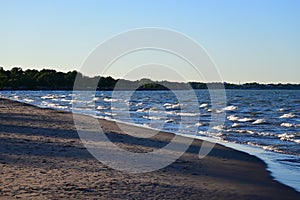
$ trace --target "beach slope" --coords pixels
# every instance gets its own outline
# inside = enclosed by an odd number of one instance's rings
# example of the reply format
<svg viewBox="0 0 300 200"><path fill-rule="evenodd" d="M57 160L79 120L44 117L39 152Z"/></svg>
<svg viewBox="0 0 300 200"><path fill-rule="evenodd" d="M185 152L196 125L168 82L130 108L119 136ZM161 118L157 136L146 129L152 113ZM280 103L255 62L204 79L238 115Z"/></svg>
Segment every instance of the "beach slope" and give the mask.
<svg viewBox="0 0 300 200"><path fill-rule="evenodd" d="M131 174L115 170L103 164L94 158L84 147L78 136L71 113L41 108L5 99L0 99L0 199L14 199L18 198L27 199L300 199L300 194L291 188L273 180L270 174L266 169L265 163L255 157L217 144L209 155L202 159L197 158L202 141L196 140L182 157L168 167L153 172L138 174ZM175 136L169 133L161 133L150 139L138 138L122 133L113 121L99 120L102 128L116 145L133 152L146 152L160 148L162 144L167 143ZM127 129L137 133L143 133L146 129L127 125ZM88 119L88 116L82 116Z"/></svg>

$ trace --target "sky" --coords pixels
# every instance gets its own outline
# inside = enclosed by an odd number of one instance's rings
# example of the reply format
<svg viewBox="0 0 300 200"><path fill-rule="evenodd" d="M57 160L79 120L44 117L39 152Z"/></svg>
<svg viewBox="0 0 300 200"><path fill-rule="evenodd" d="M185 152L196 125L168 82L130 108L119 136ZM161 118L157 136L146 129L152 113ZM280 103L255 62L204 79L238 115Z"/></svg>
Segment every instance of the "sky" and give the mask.
<svg viewBox="0 0 300 200"><path fill-rule="evenodd" d="M171 29L187 35L202 46L216 65L223 81L237 83L251 82L272 83L300 83L300 0L211 0L207 1L195 0L184 1L176 0L101 0L97 1L69 0L36 1L30 0L0 0L0 65L6 69L10 69L15 66L20 66L24 69L38 69L49 68L61 71L79 70L88 56L99 44L115 35L128 30L146 27L157 27ZM107 74L116 77L122 76L116 67ZM168 79L168 74L166 70L159 77ZM187 73L187 79L197 81L192 75ZM132 78L140 79L137 72ZM188 65L185 71L189 72Z"/></svg>

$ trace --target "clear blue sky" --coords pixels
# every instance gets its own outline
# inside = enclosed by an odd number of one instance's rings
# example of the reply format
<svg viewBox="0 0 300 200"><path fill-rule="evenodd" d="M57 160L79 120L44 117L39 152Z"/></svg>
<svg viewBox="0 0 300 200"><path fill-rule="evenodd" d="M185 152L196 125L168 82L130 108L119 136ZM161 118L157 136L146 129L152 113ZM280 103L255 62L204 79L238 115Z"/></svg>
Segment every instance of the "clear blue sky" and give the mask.
<svg viewBox="0 0 300 200"><path fill-rule="evenodd" d="M63 71L78 69L87 56L99 43L112 36L129 29L147 27L160 27L173 29L192 37L206 49L218 67L224 81L233 82L285 82L300 83L300 0L211 0L203 1L197 0L193 1L165 0L134 0L122 1L112 0L102 1L66 0L32 1L0 0L0 65L9 70L12 66L21 66L25 69L30 68L40 69L45 68L52 68Z"/></svg>

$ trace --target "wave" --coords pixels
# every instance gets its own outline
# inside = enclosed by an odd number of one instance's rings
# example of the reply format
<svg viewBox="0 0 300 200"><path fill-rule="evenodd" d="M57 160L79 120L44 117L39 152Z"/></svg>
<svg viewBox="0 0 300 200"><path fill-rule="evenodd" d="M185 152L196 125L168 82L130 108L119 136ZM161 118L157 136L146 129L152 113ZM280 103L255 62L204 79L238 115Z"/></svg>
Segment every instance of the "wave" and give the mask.
<svg viewBox="0 0 300 200"><path fill-rule="evenodd" d="M266 120L264 119L258 119L256 120L252 123L253 125L266 123Z"/></svg>
<svg viewBox="0 0 300 200"><path fill-rule="evenodd" d="M220 125L212 127L212 129L219 131L220 131L224 130L224 126L223 125Z"/></svg>
<svg viewBox="0 0 300 200"><path fill-rule="evenodd" d="M284 134L280 134L276 136L279 137L281 141L287 141L297 143L299 144L300 143L300 139L295 137L297 136L295 134L291 134L285 133Z"/></svg>
<svg viewBox="0 0 300 200"><path fill-rule="evenodd" d="M196 113L190 113L178 112L180 113L175 113L176 115L183 116L192 116L190 117L194 116L198 116L200 114Z"/></svg>
<svg viewBox="0 0 300 200"><path fill-rule="evenodd" d="M239 119L240 118L235 116L235 115L231 115L227 117L228 120L233 121L238 121Z"/></svg>
<svg viewBox="0 0 300 200"><path fill-rule="evenodd" d="M198 107L202 108L206 107L210 104L207 103L203 103Z"/></svg>
<svg viewBox="0 0 300 200"><path fill-rule="evenodd" d="M164 123L171 123L175 121L172 119L168 119L164 121L166 122Z"/></svg>
<svg viewBox="0 0 300 200"><path fill-rule="evenodd" d="M232 111L238 109L238 107L236 106L228 106L224 108L221 110L228 111Z"/></svg>
<svg viewBox="0 0 300 200"><path fill-rule="evenodd" d="M151 120L159 120L166 119L161 117L155 116L142 116L143 118Z"/></svg>
<svg viewBox="0 0 300 200"><path fill-rule="evenodd" d="M31 103L35 101L32 99L24 98L23 101L26 102Z"/></svg>
<svg viewBox="0 0 300 200"><path fill-rule="evenodd" d="M195 126L201 127L199 126L204 126L206 125L200 122L196 123Z"/></svg>
<svg viewBox="0 0 300 200"><path fill-rule="evenodd" d="M240 127L242 125L238 123L235 123L231 126L234 127Z"/></svg>
<svg viewBox="0 0 300 200"><path fill-rule="evenodd" d="M249 130L238 129L233 131L239 133L243 133L252 134L250 135L258 134L256 132Z"/></svg>
<svg viewBox="0 0 300 200"><path fill-rule="evenodd" d="M115 102L119 101L119 99L105 98L104 97L103 101L108 102Z"/></svg>
<svg viewBox="0 0 300 200"><path fill-rule="evenodd" d="M284 127L288 127L289 128L295 126L293 124L289 123L281 123L280 126Z"/></svg>
<svg viewBox="0 0 300 200"><path fill-rule="evenodd" d="M101 99L99 97L95 97L91 100L94 101L99 101Z"/></svg>
<svg viewBox="0 0 300 200"><path fill-rule="evenodd" d="M249 118L242 118L237 120L240 122L246 122L253 121L253 119Z"/></svg>
<svg viewBox="0 0 300 200"><path fill-rule="evenodd" d="M139 102L141 103L138 103L134 106L138 107L143 105L143 102Z"/></svg>
<svg viewBox="0 0 300 200"><path fill-rule="evenodd" d="M296 115L292 113L287 113L289 114L284 114L278 118L292 118L296 117Z"/></svg>
<svg viewBox="0 0 300 200"><path fill-rule="evenodd" d="M100 106L102 105L98 106L97 105L97 110L105 110L108 109L104 106Z"/></svg>
<svg viewBox="0 0 300 200"><path fill-rule="evenodd" d="M43 101L42 104L43 105L46 107L48 107L58 109L67 109L70 107L66 106L63 106L59 104L54 103L50 103Z"/></svg>
<svg viewBox="0 0 300 200"><path fill-rule="evenodd" d="M176 109L180 109L182 105L178 103L174 104L166 103L165 102L164 107L166 107L166 109L171 109L175 110Z"/></svg>
<svg viewBox="0 0 300 200"><path fill-rule="evenodd" d="M141 109L136 110L136 112L148 112L149 110L145 108L141 108Z"/></svg>
<svg viewBox="0 0 300 200"><path fill-rule="evenodd" d="M41 99L57 99L58 97L58 95L53 95L47 94L49 95L42 96Z"/></svg>
<svg viewBox="0 0 300 200"><path fill-rule="evenodd" d="M12 97L17 100L21 99L20 98L19 96L15 95ZM3 97L5 97L4 95ZM1 94L1 96L2 96L2 95Z"/></svg>
<svg viewBox="0 0 300 200"><path fill-rule="evenodd" d="M209 112L222 113L228 111L233 111L237 109L239 107L235 106L229 106L225 107L221 109L214 109L208 108L210 109L204 108Z"/></svg>

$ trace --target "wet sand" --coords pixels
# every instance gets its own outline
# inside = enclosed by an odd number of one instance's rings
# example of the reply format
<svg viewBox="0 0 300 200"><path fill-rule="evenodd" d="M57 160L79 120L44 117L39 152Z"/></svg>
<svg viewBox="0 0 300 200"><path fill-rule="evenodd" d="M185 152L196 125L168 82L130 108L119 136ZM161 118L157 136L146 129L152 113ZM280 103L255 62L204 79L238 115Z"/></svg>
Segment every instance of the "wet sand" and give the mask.
<svg viewBox="0 0 300 200"><path fill-rule="evenodd" d="M40 108L26 104L0 98L0 199L111 199L300 199L300 194L293 189L274 180L266 169L265 163L256 157L220 145L216 145L209 155L202 159L197 158L202 142L201 140L195 140L187 152L171 165L157 171L139 174L128 173L115 170L103 164L94 158L86 149L79 138L73 122L73 117L71 113ZM146 152L160 148L162 144L167 144L175 135L168 133L161 133L150 139L138 138L122 133L113 121L99 120L102 128L112 141L122 148L135 152ZM144 133L146 129L127 125L127 129L136 133ZM81 116L88 119L89 117Z"/></svg>

